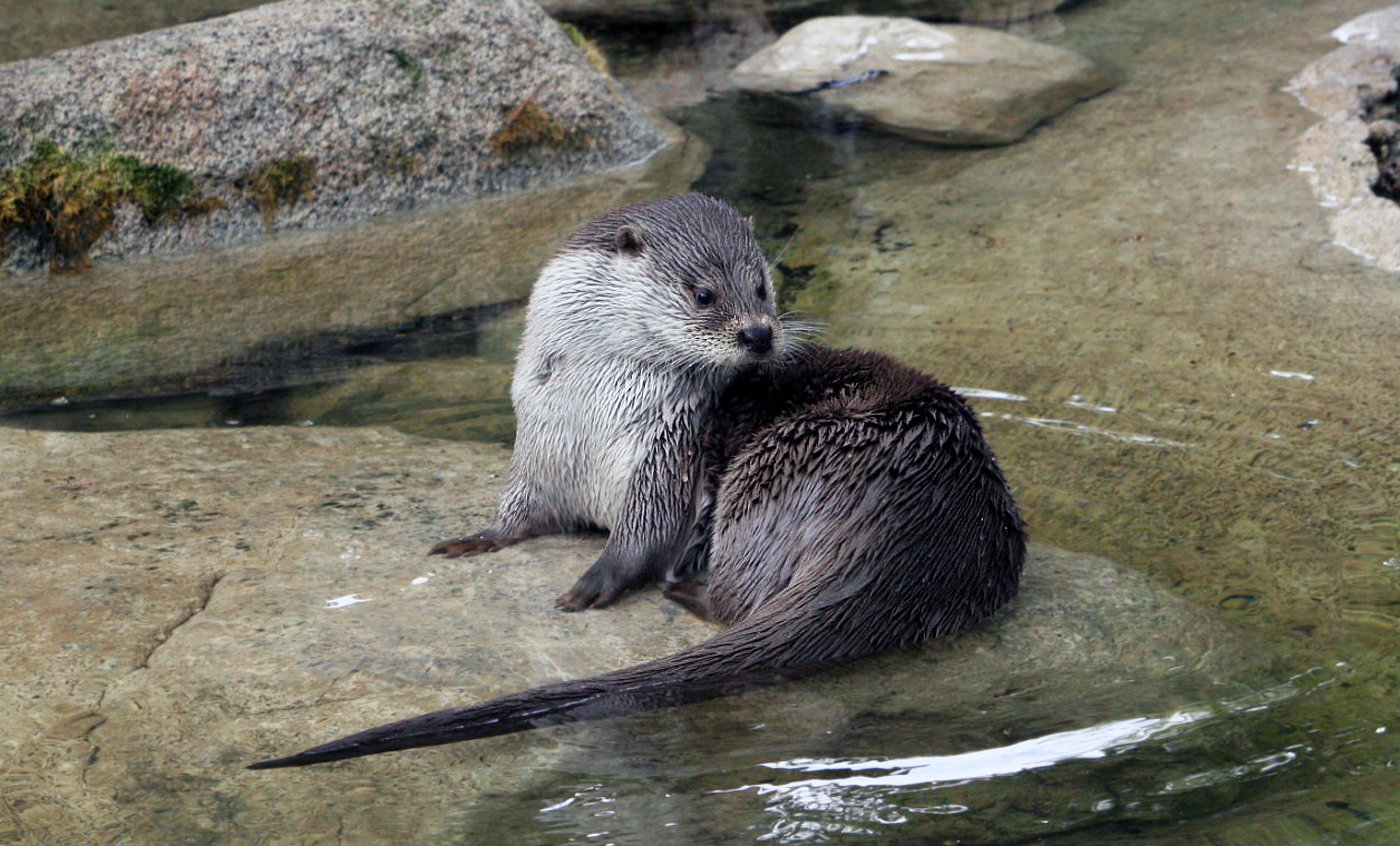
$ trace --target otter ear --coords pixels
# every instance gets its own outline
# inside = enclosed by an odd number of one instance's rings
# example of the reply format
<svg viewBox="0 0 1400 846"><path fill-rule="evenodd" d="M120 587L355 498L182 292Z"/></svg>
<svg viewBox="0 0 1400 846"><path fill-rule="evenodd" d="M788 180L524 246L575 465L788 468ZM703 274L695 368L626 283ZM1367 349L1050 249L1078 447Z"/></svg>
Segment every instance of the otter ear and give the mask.
<svg viewBox="0 0 1400 846"><path fill-rule="evenodd" d="M631 257L638 257L644 250L644 241L641 231L632 225L623 225L617 231L614 237L614 245L619 254Z"/></svg>

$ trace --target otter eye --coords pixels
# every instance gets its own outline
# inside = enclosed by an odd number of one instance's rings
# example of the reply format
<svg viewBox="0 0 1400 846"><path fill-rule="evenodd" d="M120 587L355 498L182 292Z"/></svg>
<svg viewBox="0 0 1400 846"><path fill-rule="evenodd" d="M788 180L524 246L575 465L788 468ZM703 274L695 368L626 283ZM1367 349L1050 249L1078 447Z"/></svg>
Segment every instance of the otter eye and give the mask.
<svg viewBox="0 0 1400 846"><path fill-rule="evenodd" d="M766 290L764 285L761 284L756 287L756 296L760 301L764 301L766 298Z"/></svg>
<svg viewBox="0 0 1400 846"><path fill-rule="evenodd" d="M712 290L705 288L696 288L693 293L696 303L701 306L708 306L714 303L716 299L716 295Z"/></svg>

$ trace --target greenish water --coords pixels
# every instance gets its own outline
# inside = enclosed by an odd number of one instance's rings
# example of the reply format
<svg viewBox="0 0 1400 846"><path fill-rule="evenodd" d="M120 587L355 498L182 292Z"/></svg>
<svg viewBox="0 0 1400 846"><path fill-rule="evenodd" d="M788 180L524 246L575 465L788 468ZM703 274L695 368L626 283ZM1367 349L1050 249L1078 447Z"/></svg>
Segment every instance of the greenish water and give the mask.
<svg viewBox="0 0 1400 846"><path fill-rule="evenodd" d="M1118 74L1117 88L1066 113L1010 148L950 152L868 133L769 127L752 121L742 101L726 97L670 115L716 151L697 188L730 199L754 216L782 275L787 306L823 325L828 342L883 349L969 390L1038 540L1117 559L1258 634L1273 652L1274 672L1177 701L1115 689L1067 714L1029 698L1007 713L951 715L944 721L878 718L814 739L794 727L756 726L740 737L697 739L681 713L571 737L564 764L484 807L454 809L449 796L380 812L382 831L421 834L420 817L444 820L426 843L494 843L506 829L517 843L865 842L884 843L1392 843L1400 832L1397 630L1400 619L1400 367L1400 280L1329 244L1325 218L1304 181L1286 168L1295 140L1314 119L1280 90L1292 74L1333 46L1325 32L1372 7L1364 2L1100 0L1074 5L1049 41L1081 51ZM345 340L295 359L273 357L223 391L126 402L72 403L6 417L12 425L80 429L256 424L387 425L433 436L509 441L508 373L521 314L507 307L466 321Z"/></svg>

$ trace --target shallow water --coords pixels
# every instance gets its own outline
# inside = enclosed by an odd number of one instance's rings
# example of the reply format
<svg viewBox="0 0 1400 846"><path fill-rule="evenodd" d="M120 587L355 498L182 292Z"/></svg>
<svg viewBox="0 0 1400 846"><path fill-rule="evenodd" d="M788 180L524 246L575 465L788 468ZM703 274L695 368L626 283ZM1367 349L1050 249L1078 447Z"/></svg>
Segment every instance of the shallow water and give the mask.
<svg viewBox="0 0 1400 846"><path fill-rule="evenodd" d="M490 843L507 827L519 843L928 842L1386 843L1400 831L1395 648L1400 606L1400 368L1400 280L1329 244L1323 211L1286 161L1312 117L1279 90L1293 73L1333 46L1325 32L1373 5L1354 1L1103 0L1078 4L1060 16L1065 31L1046 40L1081 51L1115 71L1121 84L1006 148L951 152L866 133L766 127L750 121L742 101L724 98L671 116L716 149L698 189L728 198L754 216L783 277L785 304L824 327L827 341L892 352L968 391L1040 541L1112 557L1256 632L1274 649L1274 675L1154 708L1111 695L1070 715L1036 710L926 722L877 719L814 742L791 727L753 727L744 737L697 741L685 715L655 716L570 737L564 764L483 808L453 810L447 796L381 812L380 830L429 842ZM458 329L342 343L328 354L337 366L308 367L257 392L65 407L7 418L16 425L83 429L272 423L391 425L420 434L508 441L510 426L505 388L520 312L508 309ZM441 831L422 832L425 818L442 819Z"/></svg>

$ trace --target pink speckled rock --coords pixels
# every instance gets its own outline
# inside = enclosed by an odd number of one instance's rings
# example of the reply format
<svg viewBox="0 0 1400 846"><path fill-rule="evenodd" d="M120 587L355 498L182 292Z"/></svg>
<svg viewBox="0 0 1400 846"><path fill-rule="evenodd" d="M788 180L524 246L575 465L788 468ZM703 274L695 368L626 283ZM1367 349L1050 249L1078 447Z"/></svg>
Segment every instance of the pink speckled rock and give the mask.
<svg viewBox="0 0 1400 846"><path fill-rule="evenodd" d="M300 228L356 219L448 198L470 198L532 187L637 161L663 146L662 138L640 107L594 70L553 21L529 0L289 0L210 20L96 44L0 67L0 169L24 160L38 140L51 139L66 149L109 148L192 174L202 193L222 199L228 207L204 219L151 229L130 214L96 247L95 255L234 241L261 235L263 217L236 184L248 175L278 160L305 156L316 164L311 194L279 209L272 228ZM526 100L547 114L552 126L513 148L493 148L491 138L516 117Z"/></svg>

